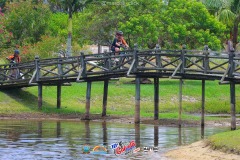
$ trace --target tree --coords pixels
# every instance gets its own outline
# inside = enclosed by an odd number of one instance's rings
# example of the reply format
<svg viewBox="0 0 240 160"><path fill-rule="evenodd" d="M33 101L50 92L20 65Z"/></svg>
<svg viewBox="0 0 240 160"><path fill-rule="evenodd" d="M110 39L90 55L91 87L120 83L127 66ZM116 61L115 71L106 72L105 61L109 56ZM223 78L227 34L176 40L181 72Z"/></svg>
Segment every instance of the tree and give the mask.
<svg viewBox="0 0 240 160"><path fill-rule="evenodd" d="M178 48L182 44L187 44L188 48L202 48L207 43L211 49L217 50L222 48L221 41L223 37L224 33L226 27L212 16L209 13L204 5L199 2L195 0L175 0L168 4L167 10L161 15L161 19L164 26L163 30L161 32L160 38L164 43L167 48L171 47L172 48Z"/></svg>
<svg viewBox="0 0 240 160"><path fill-rule="evenodd" d="M79 33L84 33L84 36L80 39L89 40L95 43L100 42L102 38L106 42L115 32L115 31L120 29L124 32L124 36L131 47L137 42L141 48L153 48L158 43L160 43L162 47L169 48L178 48L182 44L187 44L189 48L202 48L206 43L213 49L221 49L221 40L223 37L225 29L225 25L216 20L214 16L211 16L203 4L194 0L178 0L170 1L153 0L149 1L141 0L136 0L134 4L129 3L121 4L121 0L118 1L110 2L104 5L94 4L85 10L83 12L79 21Z"/></svg>
<svg viewBox="0 0 240 160"><path fill-rule="evenodd" d="M79 20L79 24L80 24L78 32L80 33L84 33L84 37L81 37L81 41L90 41L96 44L105 44L111 42L111 41L117 30L122 30L127 41L131 48L134 43L138 43L142 47L150 47L155 46L157 42L159 28L160 26L160 21L157 20L157 16L161 11L164 7L162 2L158 0L144 1L146 0L137 0L133 2L127 2L119 0L109 1L104 3L100 3L102 2L91 4L88 8L84 10Z"/></svg>
<svg viewBox="0 0 240 160"><path fill-rule="evenodd" d="M72 41L72 20L73 14L81 11L85 8L87 4L92 2L94 0L49 0L51 6L52 6L51 8L57 12L67 12L68 14L68 30L67 47L67 56L71 56L72 54L71 48L72 44L71 45Z"/></svg>
<svg viewBox="0 0 240 160"><path fill-rule="evenodd" d="M5 18L5 14L1 12L3 11L2 10L0 7L0 44L1 48L3 48L8 44L11 42L12 37L12 33L7 31L7 30L3 22L4 22Z"/></svg>
<svg viewBox="0 0 240 160"><path fill-rule="evenodd" d="M49 8L45 5L41 4L35 5L28 1L22 1L20 2L14 2L7 4L6 8L7 8L5 15L6 17L3 23L5 24L8 31L13 33L13 43L19 44L22 45L30 43L35 43L41 40L41 36L45 34L46 27L50 13L51 15Z"/></svg>
<svg viewBox="0 0 240 160"><path fill-rule="evenodd" d="M240 1L238 0L201 0L207 7L211 13L213 13L217 18L228 26L230 33L230 39L233 41L234 49L238 41L237 39L238 37L238 32L240 20Z"/></svg>

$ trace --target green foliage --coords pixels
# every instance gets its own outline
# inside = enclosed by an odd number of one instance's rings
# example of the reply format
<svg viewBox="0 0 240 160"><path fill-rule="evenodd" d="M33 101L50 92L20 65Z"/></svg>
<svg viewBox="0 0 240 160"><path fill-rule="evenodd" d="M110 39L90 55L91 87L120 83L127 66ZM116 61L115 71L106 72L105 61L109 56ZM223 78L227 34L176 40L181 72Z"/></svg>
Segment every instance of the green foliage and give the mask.
<svg viewBox="0 0 240 160"><path fill-rule="evenodd" d="M168 7L168 9L162 16L162 20L164 23L164 30L161 35L161 38L166 42L166 47L169 48L177 47L181 44L187 44L188 48L201 48L207 43L211 49L216 50L221 49L221 40L224 36L225 26L208 13L207 9L201 3L194 0L175 0L177 1L172 1Z"/></svg>
<svg viewBox="0 0 240 160"><path fill-rule="evenodd" d="M201 0L206 6L209 10L211 14L215 15L220 21L227 25L228 31L230 36L226 36L227 39L231 39L233 42L234 48L237 43L238 43L238 39L239 33L238 35L239 30L240 16L240 1L238 0L217 0L219 1L213 0Z"/></svg>
<svg viewBox="0 0 240 160"><path fill-rule="evenodd" d="M6 13L6 21L4 22L7 30L13 33L14 40L12 43L23 45L35 43L39 41L41 37L41 35L44 35L47 23L51 13L47 6L46 6L42 4L34 5L30 3L32 2L26 1L22 2L21 0L21 2L9 3L7 6L8 9Z"/></svg>
<svg viewBox="0 0 240 160"><path fill-rule="evenodd" d="M67 30L67 26L68 16L67 14L58 12L58 13L51 14L50 18L49 16L48 26L47 24L48 29L47 30L47 34L53 36L66 37L68 33Z"/></svg>
<svg viewBox="0 0 240 160"><path fill-rule="evenodd" d="M137 0L135 4L126 3L119 3L122 1L119 0L115 1L111 1L102 5L99 3L92 4L89 8L85 9L79 19L79 28L78 33L84 36L78 38L80 42L87 42L91 41L95 43L104 43L111 41L116 30L123 30L125 38L132 48L134 43L138 43L141 48L153 48L156 43L160 43L162 47L169 48L178 48L182 44L187 44L189 49L201 48L205 45L208 44L211 49L216 50L221 49L221 45L226 27L209 14L205 6L201 3L194 0L176 0L166 4L158 0L149 1Z"/></svg>
<svg viewBox="0 0 240 160"><path fill-rule="evenodd" d="M128 38L128 40L131 39L136 43L142 47L145 48L154 48L158 42L158 39L160 24L158 21L156 23L154 16L151 14L145 14L137 17L130 18L129 20L124 23L123 22L119 23L120 29L125 31L125 34Z"/></svg>
<svg viewBox="0 0 240 160"><path fill-rule="evenodd" d="M0 9L0 44L1 48L0 49L6 47L6 45L8 45L11 41L12 37L12 33L7 31L6 27L5 27L4 23L3 23L6 17L5 17L4 13L2 13L1 7Z"/></svg>
<svg viewBox="0 0 240 160"><path fill-rule="evenodd" d="M57 52L58 52L61 46L61 39L60 39L57 37L41 36L42 41L40 41L34 44L30 44L25 46L20 47L21 53L21 57L22 61L26 62L27 61L33 61L35 56L39 56L41 59L46 58L56 57L58 56Z"/></svg>

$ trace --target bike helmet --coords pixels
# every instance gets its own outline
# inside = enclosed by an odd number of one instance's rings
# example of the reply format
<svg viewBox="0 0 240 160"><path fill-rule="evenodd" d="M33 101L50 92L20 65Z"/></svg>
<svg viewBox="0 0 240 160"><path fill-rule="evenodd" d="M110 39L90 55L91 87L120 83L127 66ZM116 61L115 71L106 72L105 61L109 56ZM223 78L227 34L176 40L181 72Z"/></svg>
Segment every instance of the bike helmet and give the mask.
<svg viewBox="0 0 240 160"><path fill-rule="evenodd" d="M14 54L20 54L19 50L14 50Z"/></svg>
<svg viewBox="0 0 240 160"><path fill-rule="evenodd" d="M123 33L122 31L117 31L116 33L117 35L121 35L122 37Z"/></svg>

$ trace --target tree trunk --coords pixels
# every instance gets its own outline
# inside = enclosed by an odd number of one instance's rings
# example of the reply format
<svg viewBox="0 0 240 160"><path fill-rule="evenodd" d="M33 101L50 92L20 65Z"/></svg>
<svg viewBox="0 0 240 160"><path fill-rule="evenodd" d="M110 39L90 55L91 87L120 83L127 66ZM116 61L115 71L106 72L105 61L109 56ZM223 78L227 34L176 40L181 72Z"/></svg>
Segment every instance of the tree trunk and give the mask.
<svg viewBox="0 0 240 160"><path fill-rule="evenodd" d="M72 44L71 46L72 38L72 9L71 8L73 7L69 7L69 12L68 27L68 31L67 46L67 50L66 55L67 57L72 56Z"/></svg>
<svg viewBox="0 0 240 160"><path fill-rule="evenodd" d="M238 43L237 36L238 38L238 27L240 20L240 16L238 16L235 21L234 23L233 32L233 47L236 48L236 44Z"/></svg>

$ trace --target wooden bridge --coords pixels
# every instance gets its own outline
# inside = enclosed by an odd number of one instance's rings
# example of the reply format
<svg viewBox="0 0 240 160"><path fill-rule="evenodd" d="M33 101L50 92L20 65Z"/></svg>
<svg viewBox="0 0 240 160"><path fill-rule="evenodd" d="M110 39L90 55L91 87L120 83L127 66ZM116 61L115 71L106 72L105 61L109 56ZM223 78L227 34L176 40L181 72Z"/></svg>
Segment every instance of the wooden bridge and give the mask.
<svg viewBox="0 0 240 160"><path fill-rule="evenodd" d="M235 108L236 104L235 97L235 84L240 84L240 58L237 53L232 50L226 53L215 52L213 56L206 45L203 50L186 50L185 46L180 50L162 50L157 44L156 49L150 50L138 50L137 46L135 45L133 50L130 50L121 52L117 55L111 52L107 53L85 55L83 52L80 56L71 57L44 59L40 59L36 56L34 61L25 63L21 63L13 65L0 65L0 89L6 89L8 88L38 86L38 106L40 110L42 106L42 85L52 85L57 86L57 108L60 108L61 104L61 86L67 85L71 82L87 82L86 101L86 110L85 119L89 119L91 87L91 83L94 81L104 81L103 109L102 116L106 115L108 87L109 79L121 77L134 77L136 80L135 111L135 123L140 123L140 78L154 78L154 119L158 119L159 111L159 78L172 78L180 80L179 95L179 125L181 125L182 101L182 89L183 79L202 80L202 116L201 125L204 125L205 91L205 80L218 80L220 84L230 84L231 102L231 129L236 129L236 121ZM117 57L119 61L114 61Z"/></svg>

